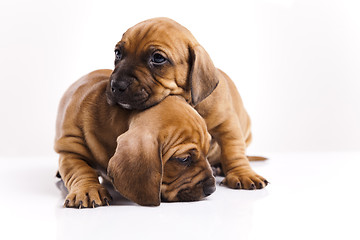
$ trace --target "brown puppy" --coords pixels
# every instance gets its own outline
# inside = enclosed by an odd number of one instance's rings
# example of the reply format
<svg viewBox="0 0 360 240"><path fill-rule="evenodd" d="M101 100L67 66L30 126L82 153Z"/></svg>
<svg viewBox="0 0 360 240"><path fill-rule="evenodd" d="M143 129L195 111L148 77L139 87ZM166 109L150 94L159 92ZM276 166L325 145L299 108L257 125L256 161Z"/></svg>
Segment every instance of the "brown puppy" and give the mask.
<svg viewBox="0 0 360 240"><path fill-rule="evenodd" d="M125 32L120 42L117 43L115 50L115 68L111 76L107 89L108 98L110 103L119 105L128 109L146 109L160 102L170 95L181 95L196 109L205 120L208 130L213 138L212 147L208 159L213 164L220 163L226 176L224 182L231 188L254 189L260 189L266 186L268 182L252 170L245 154L245 150L251 140L250 120L235 85L229 77L220 70L215 68L209 56L187 29L174 21L166 18L156 18L139 23Z"/></svg>
<svg viewBox="0 0 360 240"><path fill-rule="evenodd" d="M99 183L98 176L100 175L105 179L111 181L116 189L125 197L141 205L159 205L161 200L174 201L194 201L209 195L215 191L215 181L209 164L206 158L209 148L211 138L207 131L205 122L201 117L183 98L176 96L169 97L156 106L142 112L126 110L118 106L112 106L107 103L106 90L112 70L98 70L85 76L73 84L67 91L63 97L60 104L57 121L55 149L60 155L59 164L59 172L69 192L65 201L65 207L93 207L107 204L111 197L106 189Z"/></svg>

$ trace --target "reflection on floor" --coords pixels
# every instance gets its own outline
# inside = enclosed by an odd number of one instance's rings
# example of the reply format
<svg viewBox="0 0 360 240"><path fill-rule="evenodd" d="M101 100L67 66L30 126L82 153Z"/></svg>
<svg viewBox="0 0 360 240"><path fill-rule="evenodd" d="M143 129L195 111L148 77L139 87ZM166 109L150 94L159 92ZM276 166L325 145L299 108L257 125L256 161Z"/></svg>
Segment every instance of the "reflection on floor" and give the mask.
<svg viewBox="0 0 360 240"><path fill-rule="evenodd" d="M66 190L61 182L54 176L57 169L56 157L42 158L1 158L0 181L2 192L0 204L2 234L12 239L107 239L160 239L164 238L177 239L327 239L360 239L360 234L358 230L359 206L360 199L356 184L358 180L360 165L360 153L288 153L284 154L266 154L271 158L266 162L251 162L255 171L268 179L272 183L264 189L255 191L233 190L218 184L223 178L217 177L217 191L202 201L183 203L163 203L158 207L143 207L129 201L112 191L114 199L110 206L85 209L72 209L63 208Z"/></svg>

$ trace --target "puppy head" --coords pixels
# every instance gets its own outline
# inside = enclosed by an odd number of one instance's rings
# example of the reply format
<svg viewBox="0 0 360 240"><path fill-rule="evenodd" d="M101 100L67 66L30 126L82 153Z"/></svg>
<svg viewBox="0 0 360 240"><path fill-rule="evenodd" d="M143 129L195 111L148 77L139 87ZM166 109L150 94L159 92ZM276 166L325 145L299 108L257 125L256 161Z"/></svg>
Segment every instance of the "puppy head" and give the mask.
<svg viewBox="0 0 360 240"><path fill-rule="evenodd" d="M115 67L108 84L107 89L107 94L109 102L113 104L118 104L127 109L145 109L157 104L169 95L181 95L190 103L194 106L204 99L214 90L218 83L216 75L216 70L208 54L198 43L189 30L172 20L165 18L156 18L142 22L127 30L115 48Z"/></svg>
<svg viewBox="0 0 360 240"><path fill-rule="evenodd" d="M196 201L212 194L215 190L215 180L212 174L212 171L204 153L192 143L188 143L178 146L172 146L169 152L170 152L171 157L167 157L165 163L163 173L164 171L161 187L161 195L162 201L167 201L171 202L180 201Z"/></svg>
<svg viewBox="0 0 360 240"><path fill-rule="evenodd" d="M183 100L174 96L169 96L158 105L141 112L134 114L127 132L117 138L118 145L115 154L110 160L108 166L108 174L117 190L125 197L141 205L157 206L162 201L192 201L199 200L215 191L215 180L210 166L206 158L209 149L210 139L204 120Z"/></svg>

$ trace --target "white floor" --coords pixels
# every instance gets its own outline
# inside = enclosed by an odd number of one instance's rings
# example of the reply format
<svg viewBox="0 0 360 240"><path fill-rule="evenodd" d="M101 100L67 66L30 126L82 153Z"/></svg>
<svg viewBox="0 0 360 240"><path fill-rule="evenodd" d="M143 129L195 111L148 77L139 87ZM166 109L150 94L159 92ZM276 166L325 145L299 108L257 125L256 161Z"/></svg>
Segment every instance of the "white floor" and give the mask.
<svg viewBox="0 0 360 240"><path fill-rule="evenodd" d="M66 209L62 207L64 198L56 185L57 179L54 177L57 165L56 155L45 158L1 158L0 181L1 196L0 201L0 233L8 239L115 239L198 239L347 239L360 239L360 193L359 188L360 152L356 153L304 153L268 154L269 160L265 162L253 162L252 166L260 174L266 177L271 183L266 189L253 191L233 190L217 185L217 191L205 200L191 203L163 203L158 207L142 207L123 200L118 200L115 205L93 209Z"/></svg>

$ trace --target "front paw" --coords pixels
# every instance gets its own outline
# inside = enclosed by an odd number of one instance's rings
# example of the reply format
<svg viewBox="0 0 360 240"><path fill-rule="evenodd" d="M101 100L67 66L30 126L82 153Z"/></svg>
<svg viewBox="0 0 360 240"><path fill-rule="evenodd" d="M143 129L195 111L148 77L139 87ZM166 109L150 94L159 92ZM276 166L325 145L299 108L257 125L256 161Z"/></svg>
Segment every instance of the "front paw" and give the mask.
<svg viewBox="0 0 360 240"><path fill-rule="evenodd" d="M264 178L253 171L251 170L238 169L234 169L234 170L229 171L224 179L221 183L226 185L231 188L236 189L244 189L248 190L261 189L268 185L269 182Z"/></svg>
<svg viewBox="0 0 360 240"><path fill-rule="evenodd" d="M82 186L72 189L66 197L64 205L65 207L84 208L90 208L90 207L94 208L98 206L110 205L109 204L110 199L111 201L111 197L109 193L104 187L99 184L93 184L95 185L86 186Z"/></svg>

